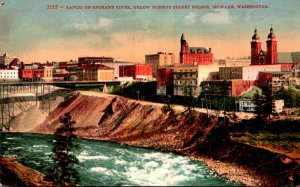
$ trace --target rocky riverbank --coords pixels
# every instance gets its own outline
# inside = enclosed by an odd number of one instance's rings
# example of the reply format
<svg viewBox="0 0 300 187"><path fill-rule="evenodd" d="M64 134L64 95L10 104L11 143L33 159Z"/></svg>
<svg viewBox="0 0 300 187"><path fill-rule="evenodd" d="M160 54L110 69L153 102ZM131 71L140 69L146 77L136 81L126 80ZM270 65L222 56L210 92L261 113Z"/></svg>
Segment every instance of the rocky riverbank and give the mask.
<svg viewBox="0 0 300 187"><path fill-rule="evenodd" d="M0 185L6 186L51 186L51 183L48 182L43 180L44 176L44 175L23 165L19 163L14 161L15 159L3 157L0 157Z"/></svg>
<svg viewBox="0 0 300 187"><path fill-rule="evenodd" d="M184 115L180 109L176 109L174 116L169 112L161 110L163 105L156 103L140 102L117 96L98 93L96 92L81 92L68 98L55 109L50 114L43 123L34 128L31 132L52 134L59 125L59 117L69 111L75 122L76 132L79 137L98 140L104 140L128 144L134 146L175 152L189 156L194 159L200 159L206 163L218 173L240 184L248 185L252 186L265 185L279 186L292 184L293 174L298 165L294 162L287 164L281 162L281 155L247 145L236 143L230 140L227 127L223 126L216 117L212 116L208 119L205 113L198 112L194 112L194 119Z"/></svg>

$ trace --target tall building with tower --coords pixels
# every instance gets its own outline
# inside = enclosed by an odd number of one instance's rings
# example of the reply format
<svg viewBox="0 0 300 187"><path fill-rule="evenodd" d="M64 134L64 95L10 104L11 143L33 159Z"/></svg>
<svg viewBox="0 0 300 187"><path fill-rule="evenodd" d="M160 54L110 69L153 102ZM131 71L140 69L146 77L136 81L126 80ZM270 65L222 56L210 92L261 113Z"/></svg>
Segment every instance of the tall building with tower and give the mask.
<svg viewBox="0 0 300 187"><path fill-rule="evenodd" d="M259 35L257 29L255 29L254 34L252 37L251 46L251 65L268 65L277 64L277 43L273 28L271 28L270 31L269 36L268 34L266 43L267 47L267 51L263 51Z"/></svg>
<svg viewBox="0 0 300 187"><path fill-rule="evenodd" d="M207 51L207 49L203 47L189 47L188 43L185 39L184 34L182 34L180 41L181 46L180 51L180 64L201 65L212 64L213 62L213 55L210 47Z"/></svg>

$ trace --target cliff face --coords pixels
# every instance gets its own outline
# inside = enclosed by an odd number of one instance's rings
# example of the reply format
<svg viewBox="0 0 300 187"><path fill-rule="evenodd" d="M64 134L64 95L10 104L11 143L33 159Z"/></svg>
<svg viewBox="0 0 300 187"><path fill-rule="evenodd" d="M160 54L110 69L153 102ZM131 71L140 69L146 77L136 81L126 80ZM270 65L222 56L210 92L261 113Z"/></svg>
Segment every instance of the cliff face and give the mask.
<svg viewBox="0 0 300 187"><path fill-rule="evenodd" d="M78 136L90 139L106 140L123 143L135 146L151 148L172 151L195 157L203 156L230 163L234 163L240 166L251 170L253 174L263 181L262 185L287 185L297 180L299 165L294 162L287 164L282 162L282 156L276 153L272 153L268 151L243 144L232 142L229 137L228 128L219 123L215 117L207 118L205 114L194 112L194 118L189 118L180 111L175 111L175 116L161 110L162 104L154 104L150 105L121 97L115 96L95 96L79 94L68 99L54 110L41 125L35 128L33 132L40 133L54 133L55 129L59 126L59 117L68 111L76 122L76 132Z"/></svg>
<svg viewBox="0 0 300 187"><path fill-rule="evenodd" d="M53 133L59 125L59 117L68 111L76 122L76 132L79 137L83 137L93 139L107 140L126 143L132 145L180 152L188 147L195 145L195 142L205 138L210 129L217 124L216 119L206 119L205 114L195 113L195 119L189 121L187 117L179 112L176 113L176 122L172 122L172 116L167 113L162 112L161 106L154 106L140 103L135 101L120 97L112 96L104 98L100 97L82 95L78 95L59 106L49 115L43 123L34 129L34 132L41 133Z"/></svg>

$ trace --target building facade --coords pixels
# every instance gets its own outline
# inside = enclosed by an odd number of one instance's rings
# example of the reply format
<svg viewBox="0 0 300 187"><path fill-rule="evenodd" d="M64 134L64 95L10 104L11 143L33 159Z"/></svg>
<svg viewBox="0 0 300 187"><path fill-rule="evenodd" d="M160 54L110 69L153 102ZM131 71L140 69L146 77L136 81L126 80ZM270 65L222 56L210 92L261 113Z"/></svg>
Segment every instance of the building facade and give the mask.
<svg viewBox="0 0 300 187"><path fill-rule="evenodd" d="M256 28L252 37L251 46L251 65L266 65L277 64L278 60L277 59L277 43L273 28L271 28L270 31L269 35L268 35L266 43L267 47L267 51L263 51L259 35L256 33L258 33Z"/></svg>
<svg viewBox="0 0 300 187"><path fill-rule="evenodd" d="M101 64L114 69L114 79L119 79L120 72L119 74L119 72L120 66L133 65L133 63L118 61L114 61L116 62L107 62L101 63Z"/></svg>
<svg viewBox="0 0 300 187"><path fill-rule="evenodd" d="M180 64L198 65L211 64L213 63L213 55L210 47L207 51L207 49L203 47L189 47L188 43L185 39L184 34L182 34L180 41L180 46L181 44L180 51Z"/></svg>
<svg viewBox="0 0 300 187"><path fill-rule="evenodd" d="M175 65L173 75L174 73L174 95L183 96L185 96L187 91L187 89L189 89L194 97L197 97L200 93L200 78L198 77L199 67L200 66L194 65L179 65L181 66L176 66Z"/></svg>
<svg viewBox="0 0 300 187"><path fill-rule="evenodd" d="M53 67L51 67L45 66L44 68L43 66L44 72L44 77L41 79L46 82L51 82L53 79Z"/></svg>
<svg viewBox="0 0 300 187"><path fill-rule="evenodd" d="M104 57L79 57L78 60L79 67L81 67L85 65L99 64L107 62L110 63L111 63L115 60L111 57L106 57L102 56Z"/></svg>
<svg viewBox="0 0 300 187"><path fill-rule="evenodd" d="M157 76L157 71L158 67L164 66L168 66L176 64L175 63L175 55L172 53L168 53L158 52L157 54L153 54L145 55L145 63L148 64L152 65L152 76L156 78Z"/></svg>
<svg viewBox="0 0 300 187"><path fill-rule="evenodd" d="M157 71L157 95L173 95L174 91L174 84L173 86L174 78L174 68L172 67L159 67Z"/></svg>
<svg viewBox="0 0 300 187"><path fill-rule="evenodd" d="M1 82L6 81L19 81L20 79L20 70L8 69L0 69L0 80Z"/></svg>
<svg viewBox="0 0 300 187"><path fill-rule="evenodd" d="M134 80L145 81L153 80L152 79L152 66L149 64L133 64L135 65L131 65L119 66L119 76L122 77L133 77Z"/></svg>
<svg viewBox="0 0 300 187"><path fill-rule="evenodd" d="M229 67L233 67L248 66L251 64L251 59L220 59L219 61L218 59L218 64L221 66Z"/></svg>

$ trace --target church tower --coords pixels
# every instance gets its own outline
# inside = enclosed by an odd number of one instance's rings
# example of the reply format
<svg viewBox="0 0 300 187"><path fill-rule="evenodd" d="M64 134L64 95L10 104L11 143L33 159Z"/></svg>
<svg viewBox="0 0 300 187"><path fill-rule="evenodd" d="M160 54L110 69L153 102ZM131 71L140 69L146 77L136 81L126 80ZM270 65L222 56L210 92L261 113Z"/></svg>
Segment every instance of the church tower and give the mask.
<svg viewBox="0 0 300 187"><path fill-rule="evenodd" d="M267 59L267 64L277 64L277 44L276 37L274 33L273 29L271 26L270 32L268 36L268 40L266 41L267 45L267 56L266 61Z"/></svg>
<svg viewBox="0 0 300 187"><path fill-rule="evenodd" d="M180 54L180 64L181 64L185 63L183 61L184 55L188 53L188 49L189 49L187 41L186 41L183 32L180 40L181 45Z"/></svg>
<svg viewBox="0 0 300 187"><path fill-rule="evenodd" d="M251 65L258 65L259 63L259 57L261 50L261 43L260 38L257 33L257 29L255 29L254 34L252 37L251 46Z"/></svg>

